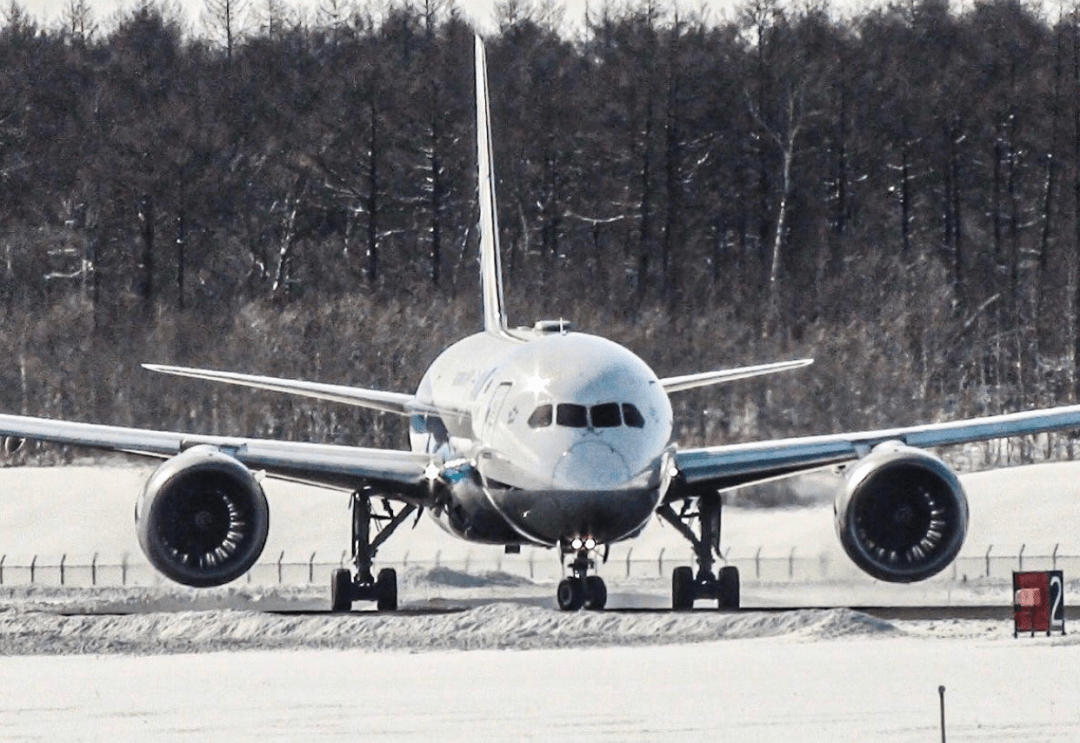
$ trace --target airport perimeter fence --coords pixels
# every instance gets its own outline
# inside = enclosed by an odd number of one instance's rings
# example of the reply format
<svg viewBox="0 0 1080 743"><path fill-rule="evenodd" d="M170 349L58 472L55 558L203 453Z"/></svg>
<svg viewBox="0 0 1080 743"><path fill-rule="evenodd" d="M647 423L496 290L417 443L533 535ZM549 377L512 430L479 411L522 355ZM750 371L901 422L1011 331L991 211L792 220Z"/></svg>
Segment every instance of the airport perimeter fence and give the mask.
<svg viewBox="0 0 1080 743"><path fill-rule="evenodd" d="M157 586L167 581L142 559L99 560L96 554L89 562L70 560L67 555L54 556L36 555L29 561L12 562L7 555L0 555L0 587L36 586L51 587L134 587ZM557 581L564 572L553 550L526 549L520 554L467 553L444 560L440 552L418 559L407 554L397 559L378 560L376 568L394 567L402 577L412 571L440 570L481 578L496 573L537 581ZM751 554L728 554L718 563L738 566L743 582L765 584L814 584L869 579L843 555L803 555L796 546L783 554L766 554L760 549ZM1013 570L1064 570L1066 575L1080 575L1080 555L1064 554L1057 544L1051 549L1030 549L1026 544L1008 551L990 546L980 555L967 551L933 581L964 583L1010 579ZM328 584L330 571L350 564L347 553L331 556L313 552L300 557L282 552L275 558L266 556L236 583L257 586L296 586ZM690 552L662 550L648 555L631 548L611 556L598 572L611 579L669 580L674 567L694 564Z"/></svg>

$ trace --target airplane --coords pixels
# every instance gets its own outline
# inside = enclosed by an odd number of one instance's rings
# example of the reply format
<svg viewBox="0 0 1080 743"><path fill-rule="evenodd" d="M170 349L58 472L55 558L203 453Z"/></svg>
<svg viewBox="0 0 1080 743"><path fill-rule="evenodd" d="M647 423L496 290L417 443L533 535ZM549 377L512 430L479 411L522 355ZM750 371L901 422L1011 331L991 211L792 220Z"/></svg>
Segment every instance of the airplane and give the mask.
<svg viewBox="0 0 1080 743"><path fill-rule="evenodd" d="M720 539L723 495L732 489L825 468L842 468L843 482L834 498L835 526L842 548L859 568L883 582L908 583L928 579L952 563L963 545L969 518L968 500L955 473L927 448L1080 427L1080 406L1068 406L928 425L682 449L672 440L673 412L669 396L685 390L806 367L810 358L661 378L631 350L603 337L574 331L565 320L540 321L529 327L510 327L505 310L501 273L485 48L478 35L475 44L478 188L483 329L449 346L432 362L413 394L205 369L146 364L151 371L342 403L409 418L409 451L151 430L0 414L0 433L9 452L28 439L162 458L137 499L135 517L138 540L149 562L168 579L193 587L221 586L242 576L259 559L268 533L269 511L262 482L277 478L351 491L351 566L331 573L331 610L350 611L356 602L375 602L378 611L398 608L397 577L392 567L373 572L378 549L406 521L425 512L454 536L516 552L525 544L558 550L567 573L556 588L559 609L604 609L608 590L595 569L611 544L634 538L656 517L670 523L692 546L696 567L678 566L672 574L672 609L689 611L699 599L713 601L723 610L741 606L739 570L722 562Z"/></svg>

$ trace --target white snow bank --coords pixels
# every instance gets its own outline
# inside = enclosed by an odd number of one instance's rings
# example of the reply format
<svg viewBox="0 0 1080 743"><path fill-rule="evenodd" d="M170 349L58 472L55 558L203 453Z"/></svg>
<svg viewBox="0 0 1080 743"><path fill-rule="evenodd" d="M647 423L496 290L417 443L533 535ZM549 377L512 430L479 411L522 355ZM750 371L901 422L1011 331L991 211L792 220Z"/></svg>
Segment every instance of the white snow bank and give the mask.
<svg viewBox="0 0 1080 743"><path fill-rule="evenodd" d="M282 614L229 610L167 612L121 615L65 615L49 612L0 612L0 655L29 654L123 653L146 654L313 648L425 651L494 649L537 649L660 645L785 636L805 640L874 635L891 635L900 632L894 625L847 609L730 613L704 611L674 614L662 612L607 613L585 612L567 613L540 607L509 603L496 603L462 611L421 614L384 614L365 612L346 614Z"/></svg>

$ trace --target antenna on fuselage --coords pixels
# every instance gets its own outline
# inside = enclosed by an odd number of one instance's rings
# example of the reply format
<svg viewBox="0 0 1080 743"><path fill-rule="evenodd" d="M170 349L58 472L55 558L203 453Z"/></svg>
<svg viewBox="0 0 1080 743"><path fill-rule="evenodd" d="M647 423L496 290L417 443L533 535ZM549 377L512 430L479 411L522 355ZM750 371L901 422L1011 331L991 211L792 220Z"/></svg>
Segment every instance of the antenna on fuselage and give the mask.
<svg viewBox="0 0 1080 743"><path fill-rule="evenodd" d="M483 305L484 327L487 332L502 336L509 336L508 327L503 298L493 162L485 48L480 36L475 35L475 60L477 127L478 192L480 211L480 236L481 282Z"/></svg>

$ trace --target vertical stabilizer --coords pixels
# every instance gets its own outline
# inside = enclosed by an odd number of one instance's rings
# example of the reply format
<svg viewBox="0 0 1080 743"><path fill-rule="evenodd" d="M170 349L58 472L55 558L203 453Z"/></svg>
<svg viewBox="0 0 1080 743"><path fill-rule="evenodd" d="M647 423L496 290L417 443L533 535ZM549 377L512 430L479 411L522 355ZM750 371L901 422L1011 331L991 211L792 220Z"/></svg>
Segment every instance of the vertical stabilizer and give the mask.
<svg viewBox="0 0 1080 743"><path fill-rule="evenodd" d="M477 127L478 192L480 212L481 283L483 299L484 329L488 332L503 336L509 336L503 298L492 150L485 48L478 34L475 38L475 59Z"/></svg>

